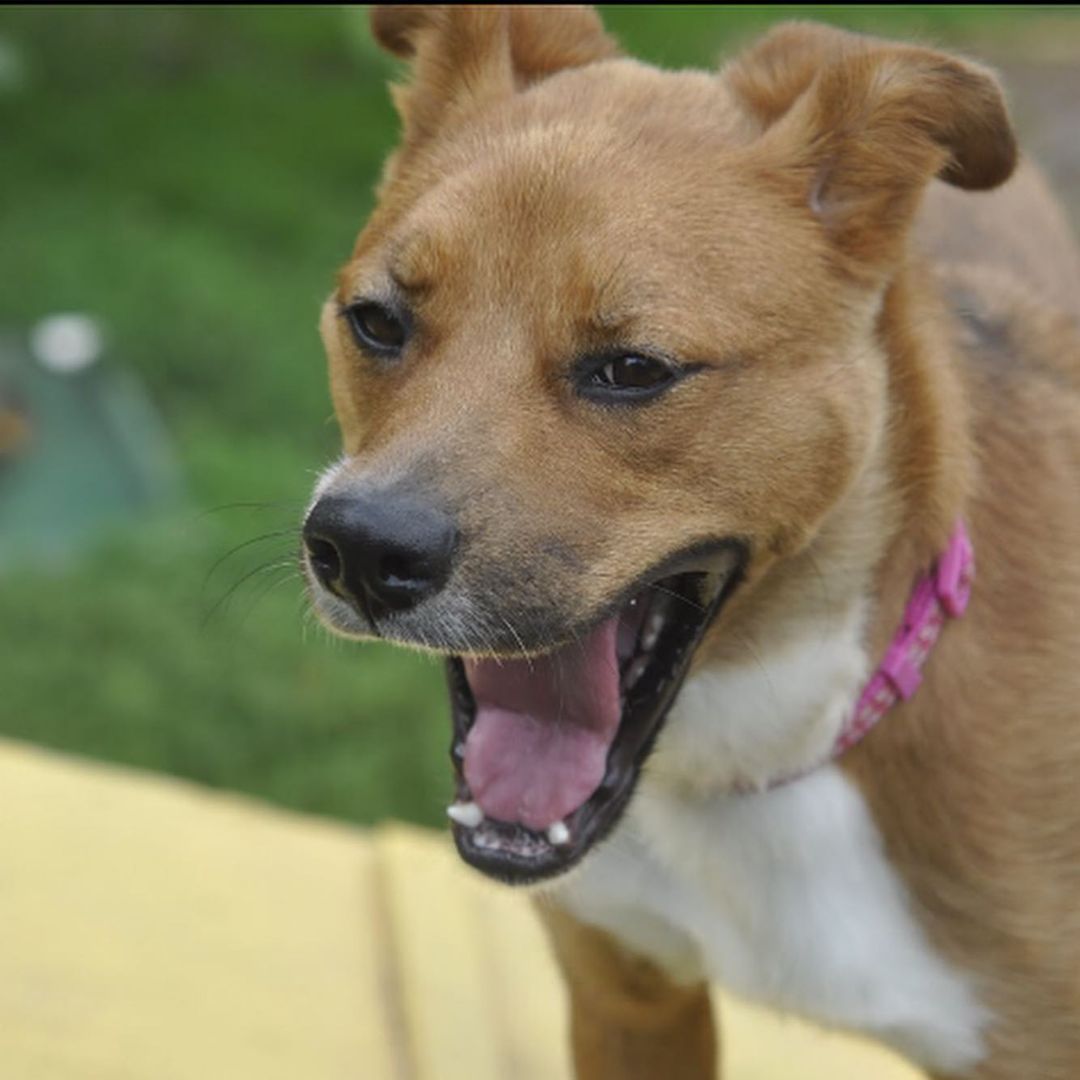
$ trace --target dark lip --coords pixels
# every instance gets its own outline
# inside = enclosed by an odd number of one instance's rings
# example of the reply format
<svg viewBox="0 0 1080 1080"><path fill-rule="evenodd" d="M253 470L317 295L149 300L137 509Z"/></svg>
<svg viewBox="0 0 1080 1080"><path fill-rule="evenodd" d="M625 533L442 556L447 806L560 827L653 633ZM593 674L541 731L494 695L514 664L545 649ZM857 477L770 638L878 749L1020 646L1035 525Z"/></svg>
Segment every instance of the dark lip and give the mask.
<svg viewBox="0 0 1080 1080"><path fill-rule="evenodd" d="M648 700L636 700L632 689L624 705L618 733L609 752L606 773L599 789L566 820L572 840L558 847L549 843L544 835L520 825L487 820L472 830L452 821L451 829L459 854L469 865L506 884L529 885L567 872L616 826L632 796L643 765L649 756L688 671L692 658L706 633L743 578L750 553L747 543L731 538L688 548L668 557L621 593L619 599L606 607L602 617L589 621L590 628L623 607L645 587L677 574L707 578L708 570L685 568L721 551L734 552L735 563L706 605L701 617L682 621L671 665ZM459 657L449 656L446 665L453 729L450 753L455 779L455 795L458 800L471 799L463 774L463 749L476 706ZM533 849L525 856L483 845L489 837Z"/></svg>

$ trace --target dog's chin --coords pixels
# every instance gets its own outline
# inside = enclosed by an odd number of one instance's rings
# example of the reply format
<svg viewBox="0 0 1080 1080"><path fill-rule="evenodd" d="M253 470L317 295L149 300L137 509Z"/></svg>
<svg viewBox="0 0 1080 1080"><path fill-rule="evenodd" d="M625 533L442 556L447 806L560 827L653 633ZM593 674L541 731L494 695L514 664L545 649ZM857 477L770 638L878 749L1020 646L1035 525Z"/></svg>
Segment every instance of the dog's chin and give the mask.
<svg viewBox="0 0 1080 1080"><path fill-rule="evenodd" d="M451 753L457 800L449 810L455 843L464 861L504 883L531 885L569 871L616 826L631 800L642 769L686 677L699 644L743 576L747 550L731 540L709 567L641 579L599 618L574 628L565 646L547 654L483 659L451 654L446 661L453 730Z"/></svg>

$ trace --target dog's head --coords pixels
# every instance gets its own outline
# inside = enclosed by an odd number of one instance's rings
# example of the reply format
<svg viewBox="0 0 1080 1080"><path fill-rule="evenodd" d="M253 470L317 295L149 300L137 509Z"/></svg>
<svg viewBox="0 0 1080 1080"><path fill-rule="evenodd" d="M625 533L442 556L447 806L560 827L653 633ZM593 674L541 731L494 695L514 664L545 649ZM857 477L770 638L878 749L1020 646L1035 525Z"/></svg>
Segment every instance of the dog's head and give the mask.
<svg viewBox="0 0 1080 1080"><path fill-rule="evenodd" d="M905 231L932 176L966 188L989 188L1008 176L1016 153L999 91L982 69L925 49L895 45L810 25L783 25L720 73L665 73L621 56L590 8L390 7L373 9L373 30L384 47L412 61L412 83L396 92L405 138L386 168L378 205L324 309L321 326L345 455L321 480L304 527L307 566L317 609L336 631L434 649L449 656L459 802L455 834L464 857L497 876L529 881L571 866L616 820L705 632L722 633L721 608L808 544L882 441L888 372L875 330L883 292L905 253Z"/></svg>

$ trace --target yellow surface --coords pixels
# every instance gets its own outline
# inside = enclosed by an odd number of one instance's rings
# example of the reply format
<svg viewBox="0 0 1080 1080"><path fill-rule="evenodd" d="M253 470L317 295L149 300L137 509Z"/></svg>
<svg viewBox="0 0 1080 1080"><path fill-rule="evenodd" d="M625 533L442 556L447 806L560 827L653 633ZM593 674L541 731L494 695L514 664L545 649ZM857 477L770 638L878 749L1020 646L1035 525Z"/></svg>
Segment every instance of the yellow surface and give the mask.
<svg viewBox="0 0 1080 1080"><path fill-rule="evenodd" d="M463 869L444 837L400 826L366 831L284 813L173 781L77 762L11 743L0 744L0 1077L37 1080L567 1080L564 1000L541 933L521 894L492 885ZM918 1074L878 1050L723 1000L726 1080L915 1080Z"/></svg>

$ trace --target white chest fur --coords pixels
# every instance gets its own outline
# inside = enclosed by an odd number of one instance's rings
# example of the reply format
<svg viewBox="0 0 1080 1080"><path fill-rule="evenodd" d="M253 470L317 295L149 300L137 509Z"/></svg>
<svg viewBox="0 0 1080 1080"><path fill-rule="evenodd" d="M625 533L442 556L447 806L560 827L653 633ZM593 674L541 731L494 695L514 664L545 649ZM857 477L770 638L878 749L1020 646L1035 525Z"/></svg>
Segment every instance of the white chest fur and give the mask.
<svg viewBox="0 0 1080 1080"><path fill-rule="evenodd" d="M831 644L813 641L814 664L793 654L784 662L802 674L796 684L772 664L755 665L761 686L745 671L728 681L715 671L687 685L658 749L656 769L644 776L626 817L606 844L555 891L558 901L583 920L603 927L683 980L707 975L742 995L829 1025L863 1032L897 1048L925 1067L955 1072L980 1058L986 1015L965 978L936 954L912 912L905 887L886 860L878 831L861 796L837 766L824 766L799 780L758 795L731 795L706 791L698 761L727 762L744 776L778 764L787 769L814 762L836 732L838 703L852 701L864 666L851 654L858 620L852 619ZM699 752L686 760L685 784L672 783L695 744ZM770 702L768 718L752 715Z"/></svg>

